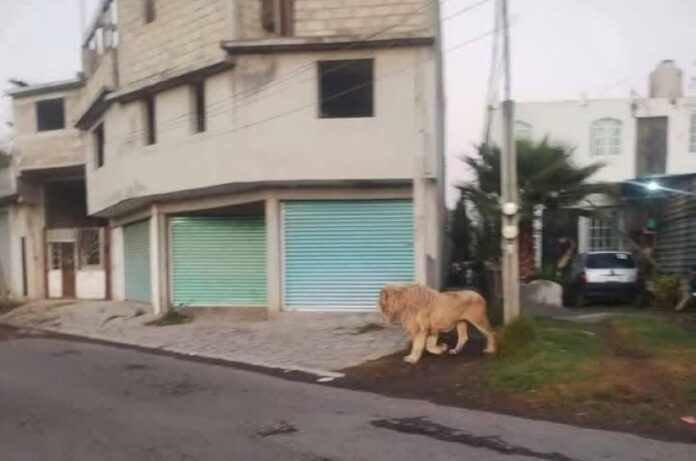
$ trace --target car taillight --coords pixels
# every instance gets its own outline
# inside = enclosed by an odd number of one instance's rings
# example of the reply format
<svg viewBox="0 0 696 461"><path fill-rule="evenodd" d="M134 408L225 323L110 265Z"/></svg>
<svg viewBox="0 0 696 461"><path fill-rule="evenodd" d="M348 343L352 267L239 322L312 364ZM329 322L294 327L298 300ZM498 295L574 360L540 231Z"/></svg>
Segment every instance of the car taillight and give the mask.
<svg viewBox="0 0 696 461"><path fill-rule="evenodd" d="M642 281L644 276L643 275L642 271L638 270L640 271L637 271L637 279L640 281Z"/></svg>
<svg viewBox="0 0 696 461"><path fill-rule="evenodd" d="M586 273L584 271L580 274L579 278L580 282L585 283L587 281L586 277Z"/></svg>

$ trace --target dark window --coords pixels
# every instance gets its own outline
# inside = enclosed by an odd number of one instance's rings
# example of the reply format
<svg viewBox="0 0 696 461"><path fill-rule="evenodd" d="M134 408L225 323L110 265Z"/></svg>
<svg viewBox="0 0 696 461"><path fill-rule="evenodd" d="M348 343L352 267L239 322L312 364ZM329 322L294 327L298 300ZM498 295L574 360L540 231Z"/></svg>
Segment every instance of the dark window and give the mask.
<svg viewBox="0 0 696 461"><path fill-rule="evenodd" d="M93 131L94 146L95 152L95 158L97 169L103 166L105 162L104 151L105 147L104 128L102 123Z"/></svg>
<svg viewBox="0 0 696 461"><path fill-rule="evenodd" d="M65 128L64 100L61 98L57 99L53 99L40 101L36 102L37 124L37 130L42 131L57 130Z"/></svg>
<svg viewBox="0 0 696 461"><path fill-rule="evenodd" d="M148 24L156 20L156 9L155 0L144 0L144 15L145 23Z"/></svg>
<svg viewBox="0 0 696 461"><path fill-rule="evenodd" d="M634 259L630 254L622 253L596 253L596 254L587 254L585 266L589 269L632 269L636 267Z"/></svg>
<svg viewBox="0 0 696 461"><path fill-rule="evenodd" d="M294 32L294 0L261 0L262 4L261 11L261 20L263 28L267 31L273 33L283 36L291 36Z"/></svg>
<svg viewBox="0 0 696 461"><path fill-rule="evenodd" d="M373 90L374 83L373 72L373 59L365 59L361 60L351 60L319 61L319 81L320 113L322 118L372 117L374 113Z"/></svg>
<svg viewBox="0 0 696 461"><path fill-rule="evenodd" d="M205 83L203 80L192 85L194 117L194 131L199 133L206 130L206 112L205 89Z"/></svg>
<svg viewBox="0 0 696 461"><path fill-rule="evenodd" d="M146 144L151 145L156 143L156 127L155 100L154 96L147 96L144 101L145 109L145 114Z"/></svg>

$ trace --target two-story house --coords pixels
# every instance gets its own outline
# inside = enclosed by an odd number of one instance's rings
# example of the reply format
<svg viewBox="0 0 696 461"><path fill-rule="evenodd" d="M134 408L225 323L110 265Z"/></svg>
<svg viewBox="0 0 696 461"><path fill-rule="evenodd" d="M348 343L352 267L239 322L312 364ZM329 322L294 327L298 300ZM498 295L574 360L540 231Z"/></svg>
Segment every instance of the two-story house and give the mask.
<svg viewBox="0 0 696 461"><path fill-rule="evenodd" d="M645 240L644 231L652 234L659 209L671 204L678 196L674 194L661 194L661 198L672 197L667 203L650 200L650 194L636 195L632 184L653 180L666 185L670 181L684 182L674 177L696 173L696 97L684 97L682 72L673 61L662 61L650 75L648 86L648 98L632 94L630 98L516 103L515 112L515 137L538 141L546 137L552 142L564 144L573 149L573 158L579 166L601 161L605 166L592 179L597 182L617 185L613 194L592 196L589 202L577 205L590 211L601 210L597 217L579 217L575 234L579 252L601 250L632 249L626 240L632 236L639 243ZM683 263L675 263L664 248L661 256L664 267L683 268ZM687 217L679 213L663 218L663 231L671 225L666 220L686 221ZM677 253L687 252L685 239L670 239L670 246L678 245ZM495 140L502 140L499 117L492 132ZM661 237L667 238L665 232L658 232L655 244L659 254ZM690 224L696 234L696 221ZM553 247L553 242L549 242L545 249ZM693 250L693 259L696 264L696 251Z"/></svg>
<svg viewBox="0 0 696 461"><path fill-rule="evenodd" d="M9 186L5 211L0 211L0 245L4 245L3 265L11 292L15 297L105 299L108 295L106 230L102 227L103 219L87 217L83 139L82 133L73 126L84 83L81 77L71 80L41 85L21 86L8 92L12 99L14 116L14 150L6 168L3 182Z"/></svg>
<svg viewBox="0 0 696 461"><path fill-rule="evenodd" d="M105 0L83 43L85 82L75 123L85 136L88 214L109 220L110 227L112 297L151 303L158 312L173 306L256 306L274 310L325 310L374 309L377 292L384 284L412 281L438 286L441 280L444 163L439 119L442 115L437 96L441 84L433 3L416 0L207 0Z"/></svg>

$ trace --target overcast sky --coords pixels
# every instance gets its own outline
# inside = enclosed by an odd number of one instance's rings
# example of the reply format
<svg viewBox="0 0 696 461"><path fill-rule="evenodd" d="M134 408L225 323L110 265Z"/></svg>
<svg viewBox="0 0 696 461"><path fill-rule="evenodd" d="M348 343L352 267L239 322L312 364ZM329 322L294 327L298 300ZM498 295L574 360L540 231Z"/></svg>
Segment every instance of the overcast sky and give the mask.
<svg viewBox="0 0 696 461"><path fill-rule="evenodd" d="M696 0L510 0L513 20L512 38L514 98L520 100L578 99L583 92L590 98L626 97L632 89L644 95L647 87L647 74L661 59L674 59L685 72L685 92L695 94L696 90L689 82L696 74ZM79 57L80 25L78 0L0 0L0 88L6 88L5 82L12 77L36 83L73 77L80 68ZM448 143L448 162L450 183L454 184L467 176L458 157L472 152L472 145L480 140L492 39L487 38L447 53ZM443 22L446 39L445 48L450 48L493 29L493 0L482 6ZM442 0L443 18L481 0ZM7 97L0 101L0 124L3 128L9 115ZM87 18L92 16L97 0L87 0Z"/></svg>

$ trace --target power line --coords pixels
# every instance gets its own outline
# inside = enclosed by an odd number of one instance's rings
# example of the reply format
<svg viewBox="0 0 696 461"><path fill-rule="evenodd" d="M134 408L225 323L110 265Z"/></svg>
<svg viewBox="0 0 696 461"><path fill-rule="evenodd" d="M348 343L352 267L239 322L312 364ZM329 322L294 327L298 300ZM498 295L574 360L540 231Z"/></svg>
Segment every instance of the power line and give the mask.
<svg viewBox="0 0 696 461"><path fill-rule="evenodd" d="M218 136L236 132L278 119L317 105L317 103L326 102L353 92L375 83L389 78L416 67L433 59L429 57L420 61L414 65L410 65L389 73L373 81L354 86L348 89L325 98L305 104L283 112L278 113L268 117L213 134L192 142L202 142ZM455 51L472 44L499 31L493 30L481 34L447 49L444 53L449 53Z"/></svg>
<svg viewBox="0 0 696 461"><path fill-rule="evenodd" d="M232 109L241 109L252 103L258 102L297 87L305 83L315 81L314 75L302 80L269 93L269 90L279 86L283 82L288 81L305 73L312 72L317 62L312 62L300 66L268 84L259 84L235 94L231 97L208 105L207 116L214 116L222 114ZM354 49L373 38L404 23L413 16L424 11L431 6L431 0L426 0L424 5L406 14L404 20L386 27L370 34L342 49L341 52ZM164 132L182 127L189 123L191 114L187 111L169 119L159 124L160 131ZM480 0L475 3L467 6L445 17L442 22L448 21L483 5L493 0ZM117 137L116 139L137 138L145 133L145 128L141 128ZM325 74L336 72L351 64L347 62L329 69ZM397 45L389 45L384 48L392 48ZM443 4L453 0L444 0ZM260 90L264 93L259 94L256 90Z"/></svg>

